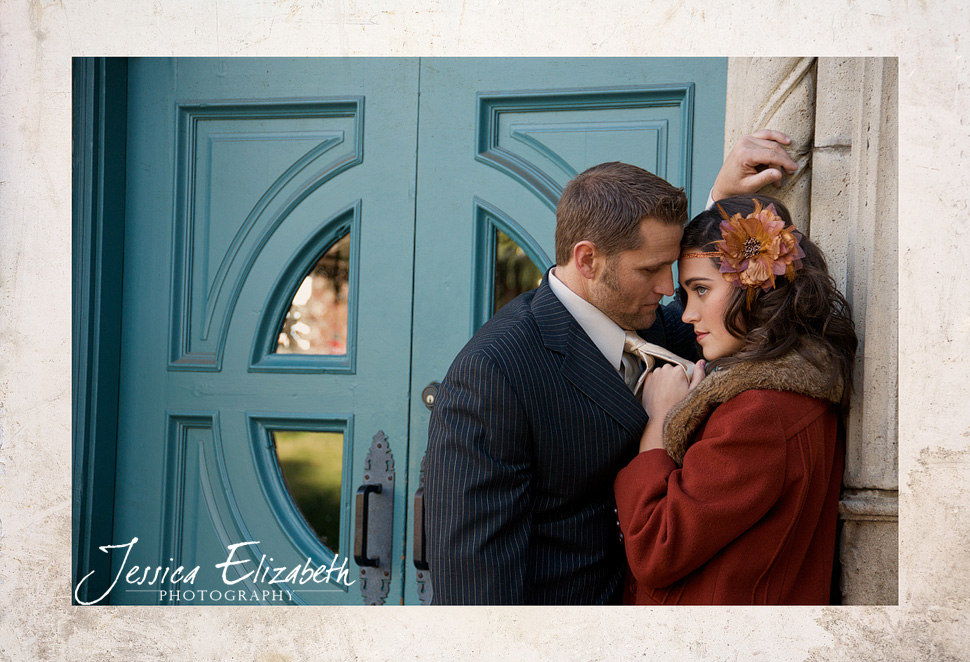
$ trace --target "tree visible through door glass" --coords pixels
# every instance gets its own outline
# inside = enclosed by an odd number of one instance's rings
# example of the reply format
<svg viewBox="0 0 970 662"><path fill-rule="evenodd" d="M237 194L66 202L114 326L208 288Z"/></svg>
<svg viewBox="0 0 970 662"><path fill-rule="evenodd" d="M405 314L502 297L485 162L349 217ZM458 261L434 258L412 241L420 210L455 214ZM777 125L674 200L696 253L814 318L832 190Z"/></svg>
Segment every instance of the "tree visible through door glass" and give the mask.
<svg viewBox="0 0 970 662"><path fill-rule="evenodd" d="M348 233L331 246L317 262L298 288L285 317L279 334L276 353L282 354L329 355L343 355L347 353L350 237Z"/></svg>
<svg viewBox="0 0 970 662"><path fill-rule="evenodd" d="M276 430L272 432L277 457L287 489L307 522L321 542L334 552L339 550L339 523L343 445L343 434L334 432L289 431Z"/></svg>
<svg viewBox="0 0 970 662"><path fill-rule="evenodd" d="M537 287L543 275L532 261L515 241L499 229L495 229L495 246L494 313L519 294Z"/></svg>

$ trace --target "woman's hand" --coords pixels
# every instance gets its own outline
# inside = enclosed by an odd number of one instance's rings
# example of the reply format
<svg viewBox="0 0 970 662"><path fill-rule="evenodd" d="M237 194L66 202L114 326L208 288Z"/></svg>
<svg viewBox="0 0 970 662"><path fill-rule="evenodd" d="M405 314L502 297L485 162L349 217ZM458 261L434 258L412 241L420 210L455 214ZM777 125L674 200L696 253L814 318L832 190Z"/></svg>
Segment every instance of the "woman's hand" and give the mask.
<svg viewBox="0 0 970 662"><path fill-rule="evenodd" d="M688 383L683 369L679 366L668 364L655 368L645 379L643 390L642 401L649 418L648 422L641 439L640 452L663 447L662 431L664 419L671 409L702 381L705 375L705 364L703 360L695 365L691 381Z"/></svg>
<svg viewBox="0 0 970 662"><path fill-rule="evenodd" d="M704 377L704 362L700 360L694 368L692 381L688 383L683 368L672 364L665 364L656 368L646 377L643 388L642 401L649 418L664 418L671 408L683 399L689 391L696 387Z"/></svg>

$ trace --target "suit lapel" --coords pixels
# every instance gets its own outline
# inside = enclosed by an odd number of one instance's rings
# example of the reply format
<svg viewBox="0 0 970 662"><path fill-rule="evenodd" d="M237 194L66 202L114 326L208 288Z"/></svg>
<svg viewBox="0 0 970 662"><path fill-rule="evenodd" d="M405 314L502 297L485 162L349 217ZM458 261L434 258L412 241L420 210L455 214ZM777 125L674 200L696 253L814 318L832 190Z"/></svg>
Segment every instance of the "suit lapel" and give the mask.
<svg viewBox="0 0 970 662"><path fill-rule="evenodd" d="M579 324L562 304L549 287L547 273L533 299L532 309L546 348L563 355L561 374L577 388L631 433L640 434L648 420L641 404L625 384L614 367L609 363Z"/></svg>

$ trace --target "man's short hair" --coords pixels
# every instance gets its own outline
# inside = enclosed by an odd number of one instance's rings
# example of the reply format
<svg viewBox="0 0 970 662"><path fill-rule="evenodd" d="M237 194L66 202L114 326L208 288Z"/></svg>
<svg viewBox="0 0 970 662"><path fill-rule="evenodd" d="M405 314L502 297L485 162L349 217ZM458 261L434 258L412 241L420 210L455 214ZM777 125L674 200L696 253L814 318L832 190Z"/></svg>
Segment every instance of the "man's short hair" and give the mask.
<svg viewBox="0 0 970 662"><path fill-rule="evenodd" d="M556 212L557 222L555 236L557 265L567 265L572 258L573 246L582 241L590 241L608 258L622 251L639 248L640 242L639 225L648 216L666 224L684 224L687 219L687 199L682 188L676 188L663 179L637 166L618 162L610 162L591 167L571 180L567 185L558 204Z"/></svg>

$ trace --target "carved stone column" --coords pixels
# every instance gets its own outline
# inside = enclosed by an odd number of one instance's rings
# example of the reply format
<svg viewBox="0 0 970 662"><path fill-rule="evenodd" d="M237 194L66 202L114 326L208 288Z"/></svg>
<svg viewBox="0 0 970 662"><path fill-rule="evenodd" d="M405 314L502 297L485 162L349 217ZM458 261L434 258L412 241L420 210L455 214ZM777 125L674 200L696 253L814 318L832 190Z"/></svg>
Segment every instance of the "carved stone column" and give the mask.
<svg viewBox="0 0 970 662"><path fill-rule="evenodd" d="M725 120L725 155L743 135L766 128L782 131L791 137L790 154L800 167L792 177L786 177L781 188L768 186L761 192L781 199L792 213L794 219L809 219L811 188L811 163L815 108L815 94L816 58L733 58L729 59Z"/></svg>
<svg viewBox="0 0 970 662"><path fill-rule="evenodd" d="M745 134L765 127L780 130L792 137L791 153L801 168L782 189L766 188L764 192L782 198L795 220L826 253L832 275L852 305L860 342L852 407L848 423L840 547L842 595L844 604L896 604L898 599L897 410L897 230L896 63L895 59L827 58L733 58L729 60L726 110L725 153Z"/></svg>
<svg viewBox="0 0 970 662"><path fill-rule="evenodd" d="M848 423L843 497L839 510L844 521L841 547L843 600L847 604L896 604L898 600L898 561L897 334L897 87L896 59L877 58L819 58L817 72L818 85L811 204L813 239L829 257L830 271L851 304L860 343L854 377L855 389Z"/></svg>

